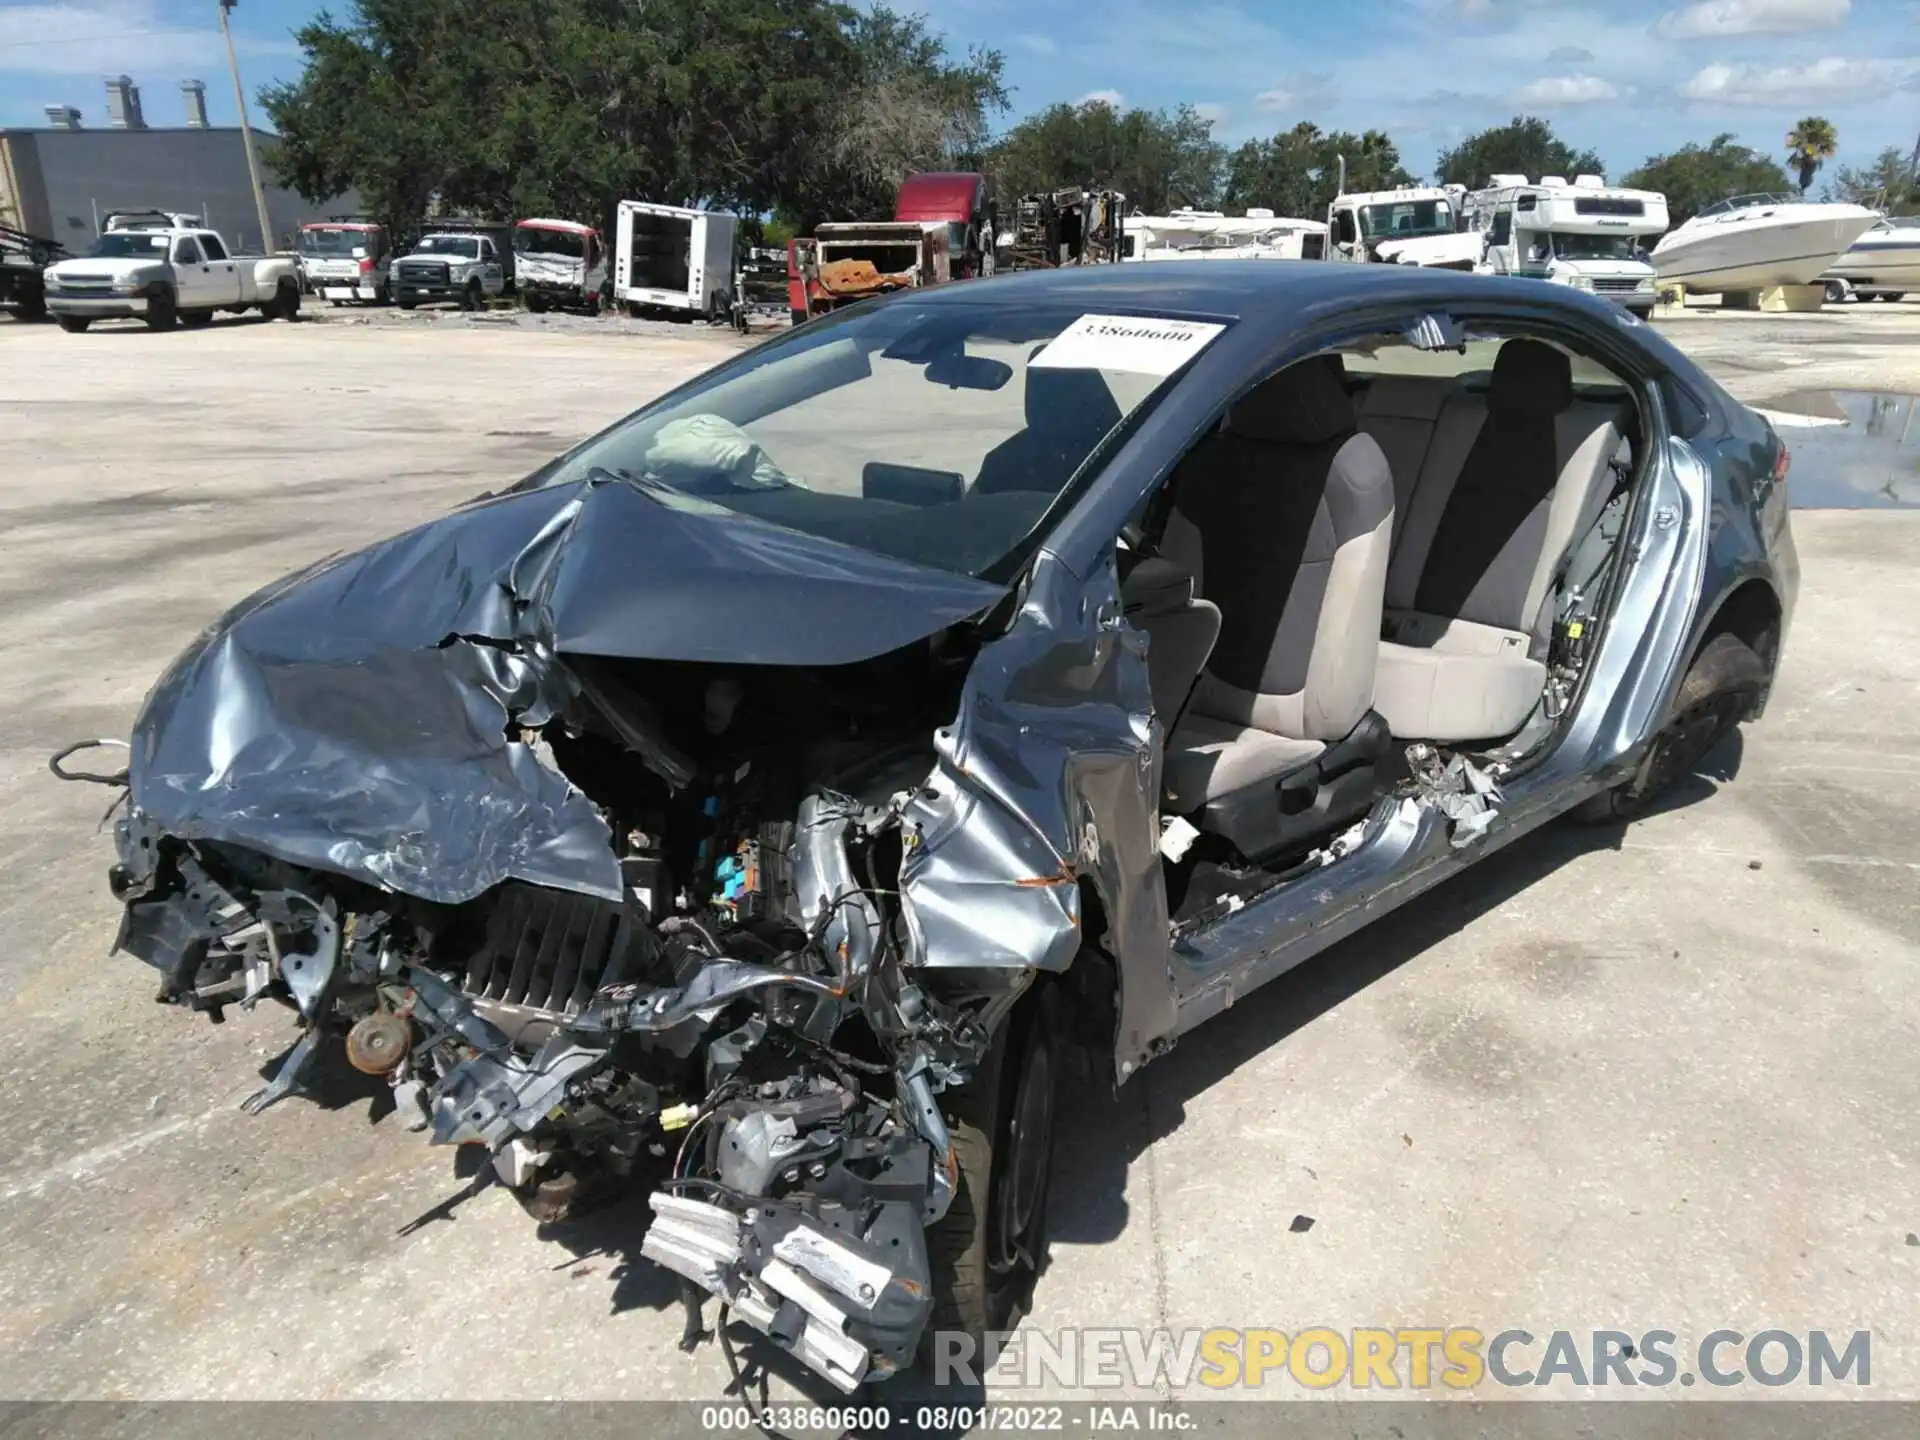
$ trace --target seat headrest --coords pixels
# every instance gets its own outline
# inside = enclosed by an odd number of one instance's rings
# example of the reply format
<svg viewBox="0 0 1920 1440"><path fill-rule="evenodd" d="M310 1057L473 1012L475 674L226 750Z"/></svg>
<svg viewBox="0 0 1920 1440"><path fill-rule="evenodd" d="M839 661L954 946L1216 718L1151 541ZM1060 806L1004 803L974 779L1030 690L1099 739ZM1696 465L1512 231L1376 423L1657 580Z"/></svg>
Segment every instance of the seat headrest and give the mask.
<svg viewBox="0 0 1920 1440"><path fill-rule="evenodd" d="M1487 397L1490 412L1542 416L1558 415L1572 403L1573 393L1570 361L1566 353L1544 342L1517 337L1503 344L1496 357Z"/></svg>
<svg viewBox="0 0 1920 1440"><path fill-rule="evenodd" d="M1337 355L1319 355L1300 362L1267 379L1229 408L1225 428L1230 434L1261 441L1292 444L1318 444L1357 431L1355 407L1345 385L1343 363Z"/></svg>
<svg viewBox="0 0 1920 1440"><path fill-rule="evenodd" d="M1104 378L1097 370L1029 366L1025 378L1024 413L1028 429L1048 433L1087 433L1097 439L1118 424L1123 416ZM1045 348L1044 344L1034 348L1033 356Z"/></svg>

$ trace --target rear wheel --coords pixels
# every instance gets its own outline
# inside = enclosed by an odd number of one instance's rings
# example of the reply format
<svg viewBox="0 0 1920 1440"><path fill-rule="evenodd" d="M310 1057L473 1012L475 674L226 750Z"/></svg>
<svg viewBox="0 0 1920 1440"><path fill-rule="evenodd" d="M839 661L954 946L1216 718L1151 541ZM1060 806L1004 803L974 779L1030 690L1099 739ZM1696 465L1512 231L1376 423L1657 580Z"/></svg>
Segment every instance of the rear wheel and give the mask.
<svg viewBox="0 0 1920 1440"><path fill-rule="evenodd" d="M525 295L525 307L528 312L536 314L544 313L549 307L545 296L530 292Z"/></svg>
<svg viewBox="0 0 1920 1440"><path fill-rule="evenodd" d="M1838 304L1844 302L1847 297L1847 287L1839 281L1830 281L1825 283L1824 292L1824 299L1826 303Z"/></svg>
<svg viewBox="0 0 1920 1440"><path fill-rule="evenodd" d="M1042 978L1001 1030L972 1083L941 1096L960 1173L947 1214L927 1233L935 1295L929 1335L942 1331L967 1333L981 1346L988 1332L1007 1329L1025 1310L1046 1252L1047 1210L1057 1094L1065 1033L1058 985Z"/></svg>
<svg viewBox="0 0 1920 1440"><path fill-rule="evenodd" d="M1651 743L1635 775L1625 783L1589 800L1573 812L1576 819L1596 823L1630 820L1642 814L1673 783L1689 773L1738 725L1767 684L1767 668L1753 649L1735 635L1724 633L1711 637L1696 655L1671 704L1664 724Z"/></svg>
<svg viewBox="0 0 1920 1440"><path fill-rule="evenodd" d="M1889 303L1899 303L1904 297L1904 292L1885 292L1880 298Z"/></svg>
<svg viewBox="0 0 1920 1440"><path fill-rule="evenodd" d="M60 315L56 317L59 326L65 333L85 333L91 325L91 317L75 315Z"/></svg>
<svg viewBox="0 0 1920 1440"><path fill-rule="evenodd" d="M190 310L179 312L178 319L182 326L188 328L200 328L210 324L213 318L214 312L210 310Z"/></svg>
<svg viewBox="0 0 1920 1440"><path fill-rule="evenodd" d="M410 311L416 308L417 301L403 298L395 302L398 309L405 311Z"/></svg>

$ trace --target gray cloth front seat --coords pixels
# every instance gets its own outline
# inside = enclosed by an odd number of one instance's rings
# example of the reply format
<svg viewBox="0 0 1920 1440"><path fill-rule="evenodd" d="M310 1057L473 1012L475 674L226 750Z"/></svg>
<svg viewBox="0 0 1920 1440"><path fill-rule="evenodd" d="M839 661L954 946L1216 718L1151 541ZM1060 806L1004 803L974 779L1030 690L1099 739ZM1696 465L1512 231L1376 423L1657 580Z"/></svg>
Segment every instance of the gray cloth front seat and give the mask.
<svg viewBox="0 0 1920 1440"><path fill-rule="evenodd" d="M1620 406L1575 402L1568 355L1543 342L1517 337L1501 346L1485 397L1456 392L1444 402L1398 531L1389 572L1375 706L1398 738L1453 742L1498 739L1518 731L1541 697L1546 681L1542 616L1557 561L1605 494L1622 437Z"/></svg>
<svg viewBox="0 0 1920 1440"><path fill-rule="evenodd" d="M1171 505L1160 549L1195 578L1198 592L1222 612L1220 635L1166 748L1165 787L1171 810L1186 814L1251 786L1268 793L1277 779L1313 763L1330 744L1347 739L1371 709L1392 521L1393 484L1379 445L1359 432L1337 359L1319 356L1276 374L1233 406L1220 430L1190 451L1171 480ZM1249 855L1256 848L1229 835Z"/></svg>

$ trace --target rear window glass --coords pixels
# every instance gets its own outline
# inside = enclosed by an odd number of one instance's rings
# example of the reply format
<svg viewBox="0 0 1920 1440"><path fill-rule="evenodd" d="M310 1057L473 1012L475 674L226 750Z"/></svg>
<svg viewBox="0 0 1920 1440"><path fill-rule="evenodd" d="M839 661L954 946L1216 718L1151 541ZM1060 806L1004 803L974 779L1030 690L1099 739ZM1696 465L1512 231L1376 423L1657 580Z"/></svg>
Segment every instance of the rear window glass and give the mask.
<svg viewBox="0 0 1920 1440"><path fill-rule="evenodd" d="M1353 375L1397 375L1461 379L1467 383L1484 382L1490 375L1500 348L1508 342L1503 338L1470 339L1462 350L1426 351L1400 341L1371 342L1364 348L1344 352L1346 370ZM1574 385L1580 391L1604 390L1625 391L1625 384L1613 371L1596 361L1555 344L1568 356Z"/></svg>

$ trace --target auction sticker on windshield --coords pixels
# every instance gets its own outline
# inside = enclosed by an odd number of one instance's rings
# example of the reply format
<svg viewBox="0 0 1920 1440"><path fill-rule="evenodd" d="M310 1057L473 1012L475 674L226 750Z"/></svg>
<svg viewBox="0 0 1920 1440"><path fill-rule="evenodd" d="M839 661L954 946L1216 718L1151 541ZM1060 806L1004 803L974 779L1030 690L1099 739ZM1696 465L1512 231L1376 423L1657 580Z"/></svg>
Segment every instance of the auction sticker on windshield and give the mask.
<svg viewBox="0 0 1920 1440"><path fill-rule="evenodd" d="M1088 314L1072 322L1030 362L1030 367L1107 370L1168 376L1194 357L1226 328L1223 324L1133 316Z"/></svg>

